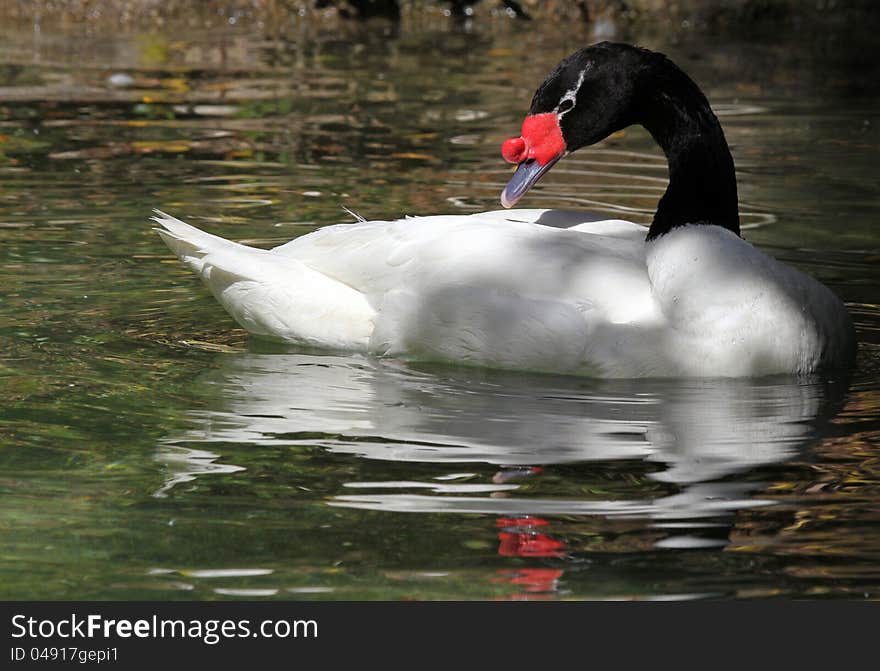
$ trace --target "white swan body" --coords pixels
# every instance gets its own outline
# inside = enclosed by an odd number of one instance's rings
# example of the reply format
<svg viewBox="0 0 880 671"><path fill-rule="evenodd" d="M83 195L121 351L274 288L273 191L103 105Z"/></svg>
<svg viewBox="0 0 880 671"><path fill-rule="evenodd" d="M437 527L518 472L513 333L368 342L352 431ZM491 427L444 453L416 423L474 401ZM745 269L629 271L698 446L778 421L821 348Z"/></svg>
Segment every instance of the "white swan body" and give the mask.
<svg viewBox="0 0 880 671"><path fill-rule="evenodd" d="M856 349L851 321L842 303L820 283L774 260L741 239L735 169L720 123L697 85L665 56L629 45L602 43L579 50L558 64L537 90L519 135L502 144L502 157L518 166L500 197L505 208L516 204L541 177L567 155L635 122L644 126L664 151L669 165L669 183L649 229L620 220L593 222L587 214L555 210L512 210L464 216L437 216L330 226L271 250L254 249L215 237L159 212L160 233L174 252L200 275L228 312L248 331L308 345L518 369L609 377L680 376L751 376L779 373L800 374L849 365Z"/></svg>
<svg viewBox="0 0 880 671"><path fill-rule="evenodd" d="M270 250L256 249L213 236L160 212L154 219L165 242L196 273L239 324L252 333L306 345L368 352L383 355L602 377L685 376L748 376L778 373L805 373L848 364L854 349L851 320L841 302L819 282L771 258L726 229L707 225L679 227L646 243L644 227L620 220L587 222L583 213L552 210L509 210L465 216L436 216L329 226Z"/></svg>

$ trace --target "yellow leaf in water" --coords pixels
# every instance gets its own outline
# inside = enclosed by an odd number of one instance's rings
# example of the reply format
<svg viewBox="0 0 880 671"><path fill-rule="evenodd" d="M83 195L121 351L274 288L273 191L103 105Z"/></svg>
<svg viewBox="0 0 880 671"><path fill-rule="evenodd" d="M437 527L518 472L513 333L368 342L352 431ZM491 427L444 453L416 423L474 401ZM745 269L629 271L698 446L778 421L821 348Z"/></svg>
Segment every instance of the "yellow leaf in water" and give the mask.
<svg viewBox="0 0 880 671"><path fill-rule="evenodd" d="M189 151L191 146L187 141L172 140L170 141L135 141L131 143L132 148L137 152L143 153L158 152L169 152L176 153Z"/></svg>
<svg viewBox="0 0 880 671"><path fill-rule="evenodd" d="M168 60L168 46L166 38L160 35L145 34L140 36L136 39L141 57L142 62L146 65L164 65Z"/></svg>
<svg viewBox="0 0 880 671"><path fill-rule="evenodd" d="M426 160L433 161L437 159L435 157L427 154L411 152L399 152L397 153L392 153L390 156L393 158Z"/></svg>
<svg viewBox="0 0 880 671"><path fill-rule="evenodd" d="M190 90L190 88L187 80L183 78L168 78L160 80L160 81L163 86L180 92L186 92Z"/></svg>

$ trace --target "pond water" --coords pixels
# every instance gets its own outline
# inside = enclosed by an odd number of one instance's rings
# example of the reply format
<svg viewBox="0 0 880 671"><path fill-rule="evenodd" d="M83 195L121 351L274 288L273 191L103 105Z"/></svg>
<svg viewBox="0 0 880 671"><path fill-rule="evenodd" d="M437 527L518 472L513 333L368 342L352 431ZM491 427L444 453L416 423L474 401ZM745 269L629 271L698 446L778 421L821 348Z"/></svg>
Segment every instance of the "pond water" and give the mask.
<svg viewBox="0 0 880 671"><path fill-rule="evenodd" d="M877 62L850 31L821 27L735 34L647 26L622 29L615 37L665 51L702 85L724 125L737 165L745 237L773 255L820 278L846 301L857 325L861 350L850 376L712 381L611 381L498 372L288 349L248 339L150 229L150 209L158 207L226 237L265 247L349 218L343 205L368 218L495 209L509 170L498 155L501 141L517 130L536 86L562 56L597 39L596 26L518 23L487 15L462 28L439 14L406 21L397 29L311 18L262 26L252 21L210 30L155 28L110 35L57 25L5 24L0 29L0 530L0 596L7 599L650 599L798 597L876 598L880 589L880 315ZM648 223L666 182L665 161L646 133L636 127L566 159L522 203L523 207L559 206Z"/></svg>

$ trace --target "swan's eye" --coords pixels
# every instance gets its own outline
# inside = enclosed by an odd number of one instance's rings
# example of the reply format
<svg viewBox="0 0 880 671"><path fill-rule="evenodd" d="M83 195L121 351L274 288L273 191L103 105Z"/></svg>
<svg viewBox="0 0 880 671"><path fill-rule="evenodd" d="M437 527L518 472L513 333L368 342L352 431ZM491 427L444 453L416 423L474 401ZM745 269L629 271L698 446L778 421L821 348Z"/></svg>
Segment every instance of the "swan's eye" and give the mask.
<svg viewBox="0 0 880 671"><path fill-rule="evenodd" d="M574 107L574 102L569 98L565 98L567 99L562 100L557 108L557 112L561 114L568 111Z"/></svg>

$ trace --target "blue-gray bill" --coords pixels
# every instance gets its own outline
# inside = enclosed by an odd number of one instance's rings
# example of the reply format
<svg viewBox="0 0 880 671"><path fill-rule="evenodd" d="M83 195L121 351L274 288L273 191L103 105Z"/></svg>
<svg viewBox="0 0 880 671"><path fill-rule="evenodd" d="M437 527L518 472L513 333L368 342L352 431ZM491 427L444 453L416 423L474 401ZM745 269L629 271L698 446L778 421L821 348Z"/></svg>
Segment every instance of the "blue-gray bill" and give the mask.
<svg viewBox="0 0 880 671"><path fill-rule="evenodd" d="M504 208L512 208L528 191L561 157L551 160L542 166L534 158L519 163L514 174L502 192L501 197L501 203Z"/></svg>

